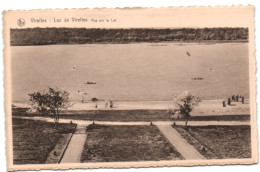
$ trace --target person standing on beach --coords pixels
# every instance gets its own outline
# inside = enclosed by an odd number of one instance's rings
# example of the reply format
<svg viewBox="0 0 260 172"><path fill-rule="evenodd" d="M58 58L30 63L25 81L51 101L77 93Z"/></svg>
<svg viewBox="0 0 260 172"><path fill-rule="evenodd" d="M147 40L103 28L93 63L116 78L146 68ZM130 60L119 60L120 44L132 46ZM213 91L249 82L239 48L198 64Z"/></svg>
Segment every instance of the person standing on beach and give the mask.
<svg viewBox="0 0 260 172"><path fill-rule="evenodd" d="M228 105L231 105L231 100L232 99L228 98Z"/></svg>
<svg viewBox="0 0 260 172"><path fill-rule="evenodd" d="M238 94L236 97L236 102L238 102Z"/></svg>
<svg viewBox="0 0 260 172"><path fill-rule="evenodd" d="M113 103L114 102L110 101L110 108L113 108Z"/></svg>
<svg viewBox="0 0 260 172"><path fill-rule="evenodd" d="M223 103L223 107L226 107L226 104L224 99Z"/></svg>
<svg viewBox="0 0 260 172"><path fill-rule="evenodd" d="M232 95L232 101L236 102L235 101L235 95Z"/></svg>

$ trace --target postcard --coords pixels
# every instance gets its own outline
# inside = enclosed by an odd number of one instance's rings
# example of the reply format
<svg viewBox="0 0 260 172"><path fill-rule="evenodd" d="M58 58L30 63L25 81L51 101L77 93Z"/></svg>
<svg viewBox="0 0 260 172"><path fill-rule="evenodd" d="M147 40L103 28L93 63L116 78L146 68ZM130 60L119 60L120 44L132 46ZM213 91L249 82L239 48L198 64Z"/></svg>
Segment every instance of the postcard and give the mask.
<svg viewBox="0 0 260 172"><path fill-rule="evenodd" d="M254 24L254 6L219 6L212 7L121 8L30 10L4 11L5 94L7 166L9 171L22 170L94 168L117 168L209 165L253 164L258 162L256 113L256 94Z"/></svg>

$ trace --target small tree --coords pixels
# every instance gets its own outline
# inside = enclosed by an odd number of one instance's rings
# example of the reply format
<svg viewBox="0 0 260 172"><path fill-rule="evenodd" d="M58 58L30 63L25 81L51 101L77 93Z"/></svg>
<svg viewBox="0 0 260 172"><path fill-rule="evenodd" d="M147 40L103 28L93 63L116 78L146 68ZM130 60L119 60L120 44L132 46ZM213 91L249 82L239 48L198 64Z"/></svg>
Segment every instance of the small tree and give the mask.
<svg viewBox="0 0 260 172"><path fill-rule="evenodd" d="M200 101L200 100L196 95L189 91L185 91L184 93L178 96L176 96L173 100L173 104L174 102L175 109L170 109L170 111L169 111L173 118L184 118L185 120L185 127L187 127L188 121L190 117L190 114L195 106L199 106L198 105Z"/></svg>
<svg viewBox="0 0 260 172"><path fill-rule="evenodd" d="M51 113L54 117L54 121L57 122L59 118L59 116L58 116L61 111L61 110L65 109L70 106L69 99L69 94L67 91L59 89L60 88L52 88L50 86L48 90L43 90L29 94L28 94L30 98L29 98L32 108L36 108L37 112L39 112L45 114Z"/></svg>

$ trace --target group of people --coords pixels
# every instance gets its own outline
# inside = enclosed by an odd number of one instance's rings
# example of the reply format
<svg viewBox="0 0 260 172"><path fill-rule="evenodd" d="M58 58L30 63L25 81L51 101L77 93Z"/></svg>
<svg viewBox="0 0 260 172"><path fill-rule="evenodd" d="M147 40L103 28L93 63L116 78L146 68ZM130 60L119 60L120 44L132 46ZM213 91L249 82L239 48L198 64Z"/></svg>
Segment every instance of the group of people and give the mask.
<svg viewBox="0 0 260 172"><path fill-rule="evenodd" d="M110 101L109 104L110 108L113 108L113 101ZM108 102L105 103L105 108L109 107L108 106ZM98 106L96 102L95 108L98 108Z"/></svg>
<svg viewBox="0 0 260 172"><path fill-rule="evenodd" d="M229 105L230 106L232 101L235 102L239 102L241 99L242 104L244 104L244 96L238 95L232 95L230 99L229 97L227 101L227 105ZM223 107L226 107L226 103L224 99L223 103Z"/></svg>

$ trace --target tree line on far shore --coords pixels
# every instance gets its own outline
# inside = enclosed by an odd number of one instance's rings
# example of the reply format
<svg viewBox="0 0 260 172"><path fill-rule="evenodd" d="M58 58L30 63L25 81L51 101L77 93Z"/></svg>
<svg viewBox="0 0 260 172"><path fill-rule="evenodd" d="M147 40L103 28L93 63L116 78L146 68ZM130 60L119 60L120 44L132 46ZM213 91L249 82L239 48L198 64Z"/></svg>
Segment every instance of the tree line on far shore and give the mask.
<svg viewBox="0 0 260 172"><path fill-rule="evenodd" d="M103 43L124 43L147 42L163 42L167 41L184 42L192 42L215 41L248 41L248 28L189 28L167 29L135 28L137 29L108 29L90 28L92 29L84 28L28 28L24 29L11 29L10 35L11 39L11 46L38 45L65 44L80 44Z"/></svg>

